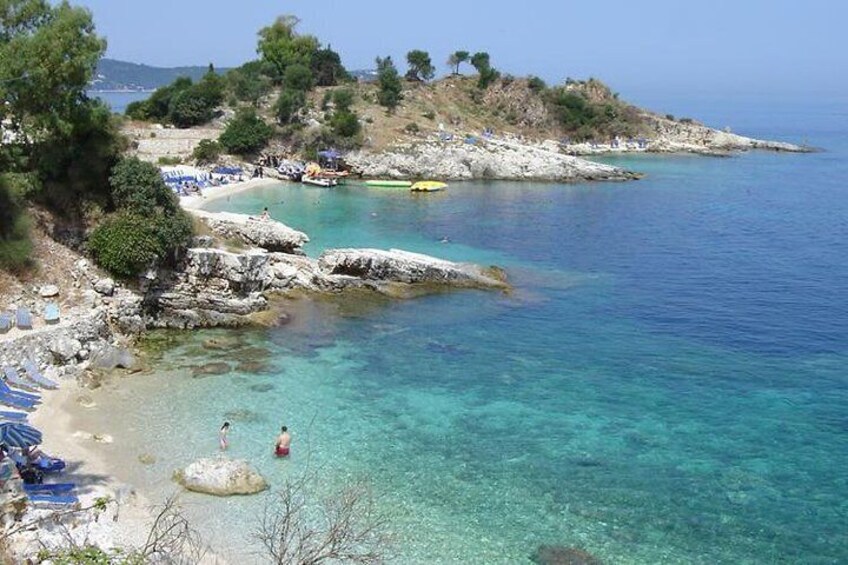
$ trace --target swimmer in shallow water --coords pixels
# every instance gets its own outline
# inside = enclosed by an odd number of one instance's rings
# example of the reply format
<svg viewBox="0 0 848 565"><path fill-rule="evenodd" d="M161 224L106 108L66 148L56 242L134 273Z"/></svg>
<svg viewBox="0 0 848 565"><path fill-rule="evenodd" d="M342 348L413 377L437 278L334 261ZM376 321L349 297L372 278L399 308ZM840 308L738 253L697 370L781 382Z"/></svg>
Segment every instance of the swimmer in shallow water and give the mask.
<svg viewBox="0 0 848 565"><path fill-rule="evenodd" d="M275 455L278 457L285 457L289 455L290 451L291 436L288 431L286 426L282 426L281 431L277 439L275 446Z"/></svg>
<svg viewBox="0 0 848 565"><path fill-rule="evenodd" d="M228 434L230 427L230 423L225 421L219 431L219 443L221 451L226 451L228 447Z"/></svg>

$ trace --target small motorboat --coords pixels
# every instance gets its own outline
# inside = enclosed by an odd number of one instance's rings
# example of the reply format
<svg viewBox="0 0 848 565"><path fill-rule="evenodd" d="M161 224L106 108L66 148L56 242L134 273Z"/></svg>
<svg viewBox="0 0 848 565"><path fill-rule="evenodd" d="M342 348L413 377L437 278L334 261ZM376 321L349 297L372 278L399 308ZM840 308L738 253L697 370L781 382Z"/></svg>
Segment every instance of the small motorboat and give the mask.
<svg viewBox="0 0 848 565"><path fill-rule="evenodd" d="M389 187L408 188L412 186L412 182L410 181L399 180L383 179L377 179L373 180L369 180L365 181L365 185L373 187Z"/></svg>
<svg viewBox="0 0 848 565"><path fill-rule="evenodd" d="M447 186L447 184L443 182L435 181L420 181L413 184L410 188L411 191L422 192L432 192L444 190Z"/></svg>
<svg viewBox="0 0 848 565"><path fill-rule="evenodd" d="M303 175L301 179L301 183L305 184L327 188L334 187L338 184L337 180L333 178L321 177L316 177L308 175Z"/></svg>

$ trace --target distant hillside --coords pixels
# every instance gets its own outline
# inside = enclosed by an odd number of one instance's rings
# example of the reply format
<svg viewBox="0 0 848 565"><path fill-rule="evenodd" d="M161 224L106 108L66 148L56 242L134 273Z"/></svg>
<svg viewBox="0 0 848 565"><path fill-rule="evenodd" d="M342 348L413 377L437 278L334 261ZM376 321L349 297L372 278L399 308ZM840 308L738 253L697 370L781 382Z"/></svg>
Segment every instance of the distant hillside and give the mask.
<svg viewBox="0 0 848 565"><path fill-rule="evenodd" d="M153 90L171 83L180 76L187 76L196 81L207 72L209 66L192 66L165 68L127 62L104 58L99 62L94 79L91 84L91 89L97 91L108 91L112 90L127 91ZM219 72L224 72L228 69L215 69Z"/></svg>

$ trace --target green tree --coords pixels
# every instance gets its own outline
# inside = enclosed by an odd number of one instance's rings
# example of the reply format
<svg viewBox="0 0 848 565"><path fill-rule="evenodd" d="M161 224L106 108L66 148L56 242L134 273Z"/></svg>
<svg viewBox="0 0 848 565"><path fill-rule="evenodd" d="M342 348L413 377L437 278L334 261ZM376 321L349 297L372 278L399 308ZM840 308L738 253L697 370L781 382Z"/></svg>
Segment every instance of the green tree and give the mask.
<svg viewBox="0 0 848 565"><path fill-rule="evenodd" d="M453 72L454 75L459 75L459 64L469 61L470 54L468 51L464 51L460 50L455 52L450 55L447 62L450 67L454 69Z"/></svg>
<svg viewBox="0 0 848 565"><path fill-rule="evenodd" d="M290 65L297 64L303 65L309 68L312 62L312 58L319 49L319 42L314 36L296 34L295 29L300 20L296 17L291 15L279 16L273 24L260 30L257 51L261 56L263 60L268 62L273 69L272 78L278 85L282 81L286 70Z"/></svg>
<svg viewBox="0 0 848 565"><path fill-rule="evenodd" d="M390 56L383 58L377 57L376 62L378 73L378 82L379 90L377 96L379 104L385 107L391 112L397 107L403 98L402 91L402 84L397 70Z"/></svg>
<svg viewBox="0 0 848 565"><path fill-rule="evenodd" d="M268 63L256 60L248 62L237 68L229 70L225 78L229 91L239 100L257 106L261 98L270 92L271 85L271 81L268 76Z"/></svg>
<svg viewBox="0 0 848 565"><path fill-rule="evenodd" d="M406 77L412 80L424 81L432 79L435 75L435 68L432 64L430 56L426 51L418 50L412 50L407 53L407 60L409 67Z"/></svg>
<svg viewBox="0 0 848 565"><path fill-rule="evenodd" d="M305 93L301 91L286 89L284 88L280 93L274 106L274 111L277 121L283 125L293 123L297 120L300 110L304 107L306 100Z"/></svg>
<svg viewBox="0 0 848 565"><path fill-rule="evenodd" d="M313 55L311 61L311 70L314 77L315 85L320 86L333 86L345 81L349 81L351 77L342 64L339 54L334 51L329 47L317 50Z"/></svg>
<svg viewBox="0 0 848 565"><path fill-rule="evenodd" d="M308 67L299 63L295 63L287 67L283 80L283 85L285 89L303 92L307 92L312 88L313 82L312 73Z"/></svg>
<svg viewBox="0 0 848 565"><path fill-rule="evenodd" d="M219 158L223 151L223 148L219 142L209 139L202 139L194 149L192 155L194 159L201 163L213 163Z"/></svg>
<svg viewBox="0 0 848 565"><path fill-rule="evenodd" d="M348 110L337 109L334 113L330 120L330 124L335 134L347 138L351 138L355 136L360 132L361 128L358 118L355 113Z"/></svg>
<svg viewBox="0 0 848 565"><path fill-rule="evenodd" d="M500 76L499 72L490 65L490 55L486 52L476 52L471 58L471 64L477 70L479 74L477 86L482 89L486 88L495 80Z"/></svg>
<svg viewBox="0 0 848 565"><path fill-rule="evenodd" d="M273 133L273 129L262 120L252 108L240 108L219 138L219 141L229 153L240 155L250 154L262 148L268 141Z"/></svg>

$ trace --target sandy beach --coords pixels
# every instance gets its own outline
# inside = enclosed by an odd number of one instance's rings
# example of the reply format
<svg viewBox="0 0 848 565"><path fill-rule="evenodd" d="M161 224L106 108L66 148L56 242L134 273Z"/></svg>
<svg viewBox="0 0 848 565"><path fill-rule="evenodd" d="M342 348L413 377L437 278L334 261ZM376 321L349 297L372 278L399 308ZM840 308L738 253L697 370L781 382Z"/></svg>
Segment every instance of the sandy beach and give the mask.
<svg viewBox="0 0 848 565"><path fill-rule="evenodd" d="M196 209L200 208L208 202L237 194L256 187L277 184L286 181L270 178L259 178L245 181L204 188L202 195L185 196L180 198L180 203L183 208L188 209Z"/></svg>

